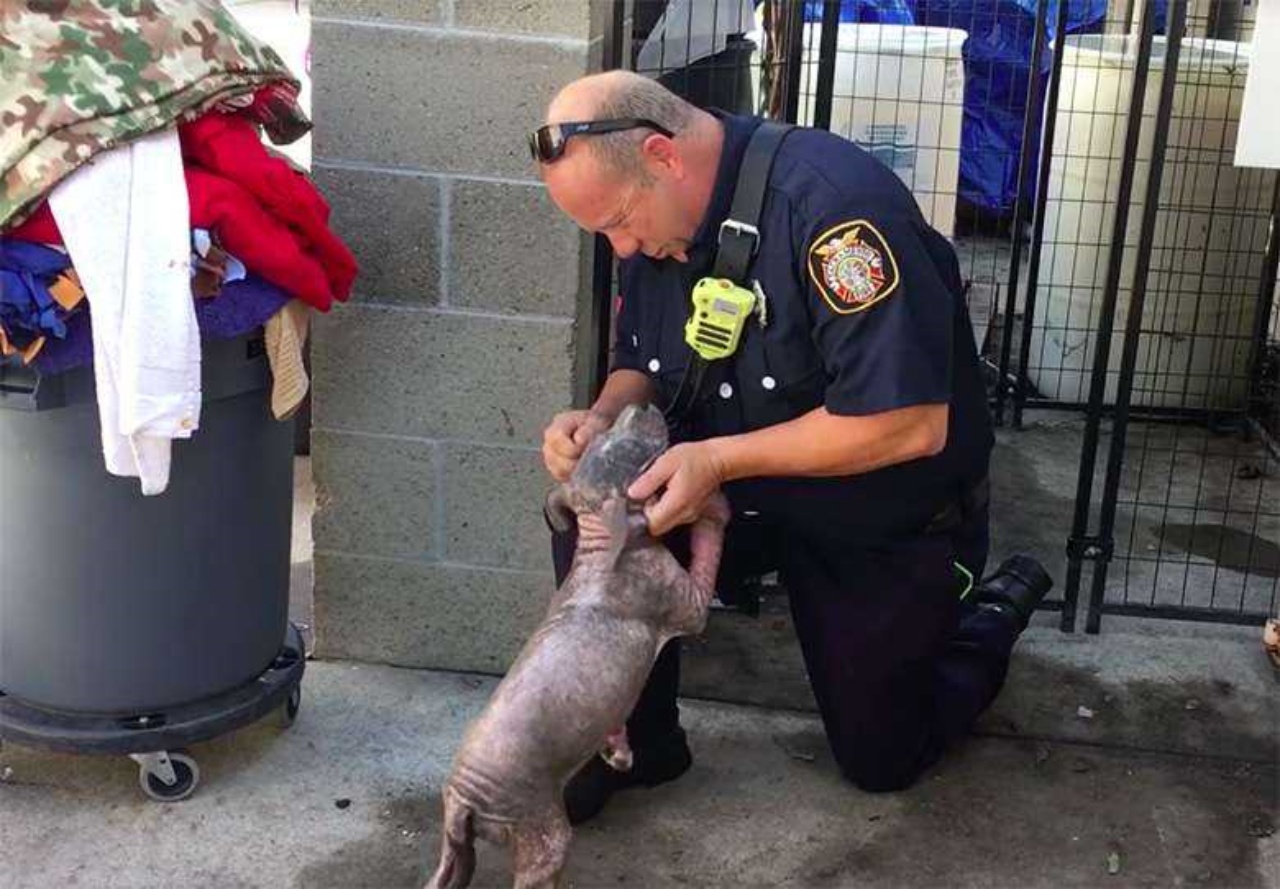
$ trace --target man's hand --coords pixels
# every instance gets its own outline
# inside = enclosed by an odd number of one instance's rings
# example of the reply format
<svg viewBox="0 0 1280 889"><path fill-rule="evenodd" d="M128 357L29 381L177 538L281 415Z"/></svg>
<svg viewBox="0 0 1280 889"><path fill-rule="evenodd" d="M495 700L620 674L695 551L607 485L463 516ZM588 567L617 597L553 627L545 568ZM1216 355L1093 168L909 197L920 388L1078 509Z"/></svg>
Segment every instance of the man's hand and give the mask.
<svg viewBox="0 0 1280 889"><path fill-rule="evenodd" d="M549 472L556 481L563 482L567 480L586 447L595 436L608 429L611 424L609 419L593 411L578 410L559 413L545 429L542 451L544 462Z"/></svg>
<svg viewBox="0 0 1280 889"><path fill-rule="evenodd" d="M645 501L665 486L665 490L656 501L646 505L645 512L651 536L660 537L675 527L696 521L702 513L709 499L716 493L724 479L724 472L711 440L679 444L671 448L656 460L651 467L630 486L627 494L632 500Z"/></svg>

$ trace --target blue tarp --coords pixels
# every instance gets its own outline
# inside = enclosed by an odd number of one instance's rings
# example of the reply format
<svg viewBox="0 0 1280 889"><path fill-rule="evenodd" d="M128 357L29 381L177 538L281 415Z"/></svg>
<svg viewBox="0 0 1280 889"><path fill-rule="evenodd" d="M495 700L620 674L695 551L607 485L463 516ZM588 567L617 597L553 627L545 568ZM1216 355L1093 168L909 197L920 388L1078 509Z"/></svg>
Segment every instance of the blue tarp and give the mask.
<svg viewBox="0 0 1280 889"><path fill-rule="evenodd" d="M969 33L963 52L965 63L965 93L959 192L963 199L984 210L1000 214L1012 212L1018 191L1018 175L1023 139L1024 118L1033 74L1031 67L1037 0L913 0L916 24L958 28ZM1069 33L1083 33L1099 29L1106 15L1106 0L1071 0L1067 12ZM1040 80L1041 109L1052 64L1051 52L1045 51L1036 77ZM1047 26L1048 40L1055 40L1058 2L1049 0ZM1039 141L1041 114L1037 114L1032 140ZM1034 160L1026 182L1035 183Z"/></svg>
<svg viewBox="0 0 1280 889"><path fill-rule="evenodd" d="M912 0L842 0L840 21L889 24L914 24ZM811 22L821 21L823 14L823 0L808 0L805 9L805 20Z"/></svg>
<svg viewBox="0 0 1280 889"><path fill-rule="evenodd" d="M1067 11L1067 33L1073 33L1097 24L1104 20L1107 10L1107 0L1070 0ZM1055 35L1059 3L1055 0L1048 0L1048 10L1047 23L1050 40ZM1040 0L1014 0L1015 3L1034 19L1037 10L1040 5Z"/></svg>

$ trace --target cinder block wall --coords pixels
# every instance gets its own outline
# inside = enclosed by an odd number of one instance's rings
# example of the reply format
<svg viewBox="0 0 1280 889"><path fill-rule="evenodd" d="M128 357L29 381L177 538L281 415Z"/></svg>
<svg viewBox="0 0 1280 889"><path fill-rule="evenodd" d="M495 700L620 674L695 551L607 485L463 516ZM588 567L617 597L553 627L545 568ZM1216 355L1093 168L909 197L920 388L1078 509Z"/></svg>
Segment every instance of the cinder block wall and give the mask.
<svg viewBox="0 0 1280 889"><path fill-rule="evenodd" d="M591 352L590 241L554 210L529 159L523 138L560 84L599 66L603 17L611 3L584 0L316 0L313 39L315 177L333 205L335 227L354 249L363 269L353 300L315 323L312 455L318 504L314 523L317 651L322 656L461 670L503 671L543 611L551 583L550 560L540 505L548 485L538 451L542 428L553 413L585 398Z"/></svg>

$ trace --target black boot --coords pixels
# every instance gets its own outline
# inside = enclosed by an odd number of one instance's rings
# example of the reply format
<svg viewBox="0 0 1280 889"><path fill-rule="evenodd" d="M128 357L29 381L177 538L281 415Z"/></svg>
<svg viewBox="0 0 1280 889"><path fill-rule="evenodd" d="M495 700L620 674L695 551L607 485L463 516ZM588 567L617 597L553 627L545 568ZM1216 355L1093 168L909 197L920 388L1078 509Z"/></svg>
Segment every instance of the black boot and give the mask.
<svg viewBox="0 0 1280 889"><path fill-rule="evenodd" d="M1025 554L1016 554L1003 562L996 571L980 584L975 591L975 600L981 606L992 607L1010 615L1017 623L1020 631L1026 628L1034 611L1053 586L1053 581L1045 569L1035 560Z"/></svg>
<svg viewBox="0 0 1280 889"><path fill-rule="evenodd" d="M571 778L565 788L564 799L570 824L580 824L598 815L615 792L634 787L653 787L678 778L690 768L692 759L684 731L677 727L672 733L632 746L633 764L629 771L622 772L614 770L599 756L594 756Z"/></svg>

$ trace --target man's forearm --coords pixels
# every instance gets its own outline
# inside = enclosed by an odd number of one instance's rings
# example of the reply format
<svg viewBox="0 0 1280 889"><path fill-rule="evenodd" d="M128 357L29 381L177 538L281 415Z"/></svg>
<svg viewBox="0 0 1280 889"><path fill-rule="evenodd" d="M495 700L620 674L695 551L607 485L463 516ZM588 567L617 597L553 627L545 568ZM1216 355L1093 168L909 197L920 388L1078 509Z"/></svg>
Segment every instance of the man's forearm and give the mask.
<svg viewBox="0 0 1280 889"><path fill-rule="evenodd" d="M648 375L641 372L627 369L619 369L610 373L601 392L592 406L591 411L613 422L628 404L649 404L655 395L653 385Z"/></svg>
<svg viewBox="0 0 1280 889"><path fill-rule="evenodd" d="M785 423L748 433L707 440L724 481L754 477L800 476L819 477L858 474L938 453L946 443L949 410L947 405L924 405L857 417L832 415L823 407Z"/></svg>

